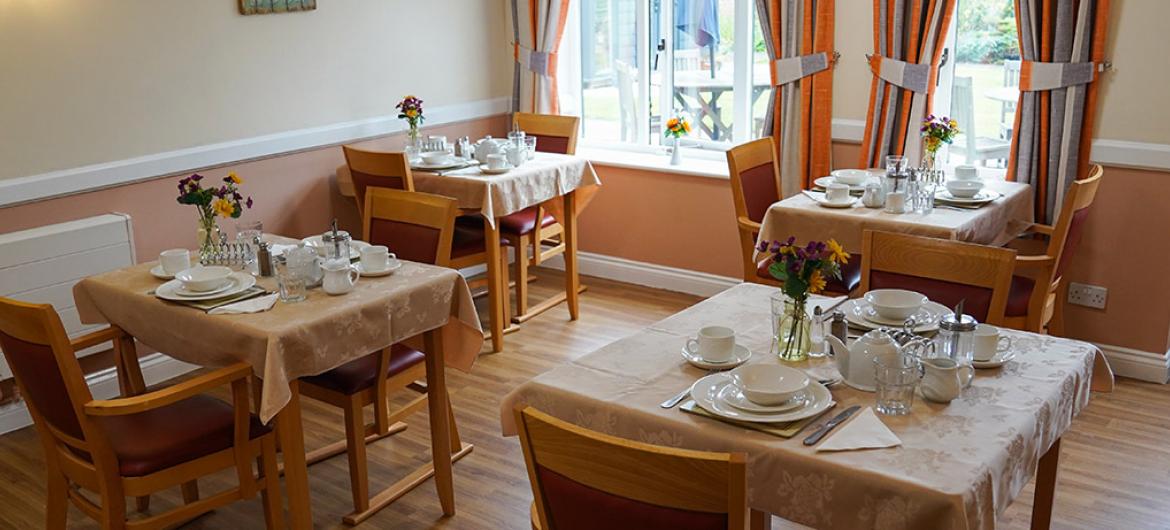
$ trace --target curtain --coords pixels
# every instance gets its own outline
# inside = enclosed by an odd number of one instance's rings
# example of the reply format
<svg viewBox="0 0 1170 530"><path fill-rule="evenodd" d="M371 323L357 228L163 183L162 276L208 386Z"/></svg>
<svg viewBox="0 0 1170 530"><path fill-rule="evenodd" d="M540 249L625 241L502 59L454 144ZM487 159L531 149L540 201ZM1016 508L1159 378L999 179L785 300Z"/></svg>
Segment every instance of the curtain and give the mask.
<svg viewBox="0 0 1170 530"><path fill-rule="evenodd" d="M1013 130L1012 148L1008 166L1008 179L1033 184L1036 218L1050 224L1055 219L1066 192L1073 180L1087 175L1093 121L1095 117L1098 86L1096 75L1104 64L1104 47L1110 0L1015 0L1021 57L1020 94Z"/></svg>
<svg viewBox="0 0 1170 530"><path fill-rule="evenodd" d="M868 57L873 76L865 133L862 143L860 167L883 167L885 155L903 154L914 164L921 159L923 151L920 136L920 123L929 113L947 31L958 0L874 0L874 53Z"/></svg>
<svg viewBox="0 0 1170 530"><path fill-rule="evenodd" d="M810 187L812 179L829 174L831 167L831 114L832 110L834 7L835 0L755 0L766 50L771 61L772 87L763 126L763 136L775 136L781 176L781 197L788 197Z"/></svg>
<svg viewBox="0 0 1170 530"><path fill-rule="evenodd" d="M559 114L557 76L558 50L565 28L571 0L510 0L513 34L513 54L515 59L513 101L512 106L513 112L525 112L547 114Z"/></svg>

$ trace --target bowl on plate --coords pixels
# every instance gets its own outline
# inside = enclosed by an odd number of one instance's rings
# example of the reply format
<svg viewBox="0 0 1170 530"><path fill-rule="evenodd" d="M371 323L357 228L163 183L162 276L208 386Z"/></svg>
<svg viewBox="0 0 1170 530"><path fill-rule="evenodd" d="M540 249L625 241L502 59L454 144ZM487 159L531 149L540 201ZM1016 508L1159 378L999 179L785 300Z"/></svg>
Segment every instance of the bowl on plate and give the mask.
<svg viewBox="0 0 1170 530"><path fill-rule="evenodd" d="M863 184L870 176L869 171L854 169L842 169L832 171L831 174L834 178L836 182L851 186L857 186Z"/></svg>
<svg viewBox="0 0 1170 530"><path fill-rule="evenodd" d="M420 153L420 157L425 164L430 165L438 165L448 161L450 154L445 151L432 151Z"/></svg>
<svg viewBox="0 0 1170 530"><path fill-rule="evenodd" d="M892 320L903 321L914 314L930 300L925 295L913 291L898 289L876 289L865 294L864 299L880 317Z"/></svg>
<svg viewBox="0 0 1170 530"><path fill-rule="evenodd" d="M973 198L981 191L984 186L983 182L979 180L951 180L946 183L946 188L951 195L958 198Z"/></svg>
<svg viewBox="0 0 1170 530"><path fill-rule="evenodd" d="M760 363L741 366L731 371L730 376L735 385L740 389L748 400L759 405L770 406L780 405L790 400L809 386L811 380L803 371L781 365Z"/></svg>
<svg viewBox="0 0 1170 530"><path fill-rule="evenodd" d="M175 278L180 281L184 289L194 292L206 292L222 287L232 274L232 269L222 266L198 266L181 271L175 274Z"/></svg>

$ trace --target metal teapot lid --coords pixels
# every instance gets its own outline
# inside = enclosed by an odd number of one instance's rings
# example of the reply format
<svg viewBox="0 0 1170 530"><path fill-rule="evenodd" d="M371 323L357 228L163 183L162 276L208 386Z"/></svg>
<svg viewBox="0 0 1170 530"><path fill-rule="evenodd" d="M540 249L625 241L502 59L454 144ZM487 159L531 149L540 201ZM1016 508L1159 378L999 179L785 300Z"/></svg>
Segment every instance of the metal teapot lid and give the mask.
<svg viewBox="0 0 1170 530"><path fill-rule="evenodd" d="M940 329L948 331L958 331L963 332L974 331L979 323L970 315L964 314L957 318L955 314L943 316L939 323Z"/></svg>

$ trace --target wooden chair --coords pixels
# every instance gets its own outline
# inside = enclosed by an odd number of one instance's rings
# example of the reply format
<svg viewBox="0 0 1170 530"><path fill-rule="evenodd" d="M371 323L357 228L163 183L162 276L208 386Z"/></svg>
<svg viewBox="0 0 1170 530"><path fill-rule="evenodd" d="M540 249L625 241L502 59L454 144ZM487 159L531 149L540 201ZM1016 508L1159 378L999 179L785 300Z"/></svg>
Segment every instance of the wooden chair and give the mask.
<svg viewBox="0 0 1170 530"><path fill-rule="evenodd" d="M1005 325L1011 328L1040 333L1046 330L1056 335L1064 335L1063 302L1058 293L1063 292L1064 274L1078 247L1091 206L1103 175L1103 168L1099 165L1093 165L1086 179L1074 181L1067 192L1055 225L1032 224L1026 232L1047 237L1047 243L1038 255L1019 255L1016 259L1016 270L1006 312ZM1037 290L1036 285L1045 286Z"/></svg>
<svg viewBox="0 0 1170 530"><path fill-rule="evenodd" d="M773 285L780 285L779 281L771 277L767 271L769 260L757 263L754 258L758 236L763 218L771 205L781 200L781 180L774 141L772 137L765 137L733 147L726 152L732 189L743 262L743 278L745 282ZM860 257L854 254L842 270L842 279L829 279L826 291L833 293L847 294L860 284Z"/></svg>
<svg viewBox="0 0 1170 530"><path fill-rule="evenodd" d="M896 233L866 230L863 234L863 248L861 292L891 288L912 290L927 296L933 301L952 308L965 299L964 312L981 322L1002 326L1011 282L1011 274L1016 254L1016 250Z"/></svg>
<svg viewBox="0 0 1170 530"><path fill-rule="evenodd" d="M75 355L79 350L113 340L119 356L131 339L116 327L107 328L70 341L56 312L47 304L31 304L0 297L0 346L26 401L43 446L47 474L46 529L65 529L69 502L107 529L155 529L172 527L230 503L253 498L258 490L264 491L264 513L268 529L284 526L274 433L249 414L248 379L252 372L250 364L238 363L156 391L110 400L94 400ZM181 485L185 504L168 512L131 519L126 514L126 497L137 497L139 511L147 510L151 493ZM234 467L240 485L202 500L198 498L197 478ZM231 405L202 393L229 384L232 397ZM260 478L253 475L252 461L259 458Z"/></svg>
<svg viewBox="0 0 1170 530"><path fill-rule="evenodd" d="M365 189L371 186L409 191L414 191L412 171L405 153L362 150L351 146L342 146L347 163L344 167L352 181L360 217L365 203ZM341 175L341 167L337 173Z"/></svg>
<svg viewBox="0 0 1170 530"><path fill-rule="evenodd" d="M545 260L564 253L563 228L542 204L500 218L499 223L501 238L515 248L514 270L516 294L516 315L512 321L521 323L565 301L565 293L560 293L530 308L528 302L529 266L538 266ZM514 118L515 124L529 135L537 138L536 150L543 152L574 155L581 121L578 117L521 113L515 113ZM543 242L553 245L549 250L543 250ZM529 258L529 248L533 252Z"/></svg>
<svg viewBox="0 0 1170 530"><path fill-rule="evenodd" d="M342 519L349 525L358 524L423 482L433 475L433 465L427 464L371 498L369 490L366 444L405 430L406 426L401 421L427 405L426 387L415 382L426 377L425 354L410 346L400 343L320 374L301 378L301 391L306 396L338 407L344 410L346 439L311 452L305 457L309 466L346 451L348 458L354 511ZM371 187L365 191L364 230L368 241L391 245L401 259L444 266L450 265L455 218L458 211L455 199L422 193ZM461 444L448 398L448 416L452 431L451 459L459 459L471 451L473 446ZM421 394L391 414L389 408L389 392L410 389ZM373 405L375 422L366 425L362 409Z"/></svg>
<svg viewBox="0 0 1170 530"><path fill-rule="evenodd" d="M559 420L532 408L516 407L514 414L534 497L532 523L533 529L566 530L603 528L619 530L730 529L747 529L746 456L742 453L716 453L671 448L630 441L599 433Z"/></svg>

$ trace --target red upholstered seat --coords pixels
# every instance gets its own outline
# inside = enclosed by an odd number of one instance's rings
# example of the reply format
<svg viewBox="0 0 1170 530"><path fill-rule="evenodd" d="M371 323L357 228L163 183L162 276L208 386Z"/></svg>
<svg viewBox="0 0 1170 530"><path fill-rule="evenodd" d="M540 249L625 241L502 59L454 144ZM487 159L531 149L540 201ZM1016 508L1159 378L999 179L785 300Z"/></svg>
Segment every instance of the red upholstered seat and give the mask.
<svg viewBox="0 0 1170 530"><path fill-rule="evenodd" d="M980 322L986 321L990 308L990 304L993 293L992 289L960 284L946 281L912 276L896 273L875 270L870 272L870 289L906 289L924 294L931 300L947 307L955 307L961 300L965 300L964 313L970 315Z"/></svg>
<svg viewBox="0 0 1170 530"><path fill-rule="evenodd" d="M855 289L860 285L861 273L861 255L853 252L848 262L842 267L840 279L834 278L830 278L827 283L826 290L837 293L849 293ZM758 277L771 280L773 278L768 270L772 262L772 258L766 258L758 263L757 268L757 273Z"/></svg>
<svg viewBox="0 0 1170 530"><path fill-rule="evenodd" d="M550 526L559 530L728 530L728 518L726 514L691 511L659 506L619 496L581 484L542 466L538 466L538 472L549 509Z"/></svg>
<svg viewBox="0 0 1170 530"><path fill-rule="evenodd" d="M1035 281L1030 278L1019 276L1013 276L1005 313L1009 317L1022 317L1027 315L1029 303L1035 287Z"/></svg>
<svg viewBox="0 0 1170 530"><path fill-rule="evenodd" d="M774 165L770 162L742 171L740 175L743 191L743 197L749 219L757 223L762 222L764 215L772 204L780 200L780 192L777 188Z"/></svg>
<svg viewBox="0 0 1170 530"><path fill-rule="evenodd" d="M379 353L373 353L318 375L304 377L303 381L346 395L352 395L374 386L377 380L378 358ZM388 370L384 377L388 378L424 361L426 356L421 352L402 344L397 344L391 347L391 356Z"/></svg>
<svg viewBox="0 0 1170 530"><path fill-rule="evenodd" d="M118 460L122 476L142 476L227 449L233 446L234 426L233 409L231 405L213 397L196 396L163 407L135 414L123 416L93 417L94 421L101 425ZM271 431L255 417L251 416L250 438L254 439Z"/></svg>
<svg viewBox="0 0 1170 530"><path fill-rule="evenodd" d="M503 217L499 219L499 225L501 232L516 235L526 235L532 232L536 226L537 207L531 207ZM555 223L556 219L550 214L546 214L542 220L541 227L548 227Z"/></svg>
<svg viewBox="0 0 1170 530"><path fill-rule="evenodd" d="M529 133L528 135L537 138L536 150L540 152L567 154L569 146L569 137L534 134Z"/></svg>

